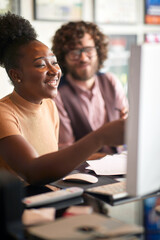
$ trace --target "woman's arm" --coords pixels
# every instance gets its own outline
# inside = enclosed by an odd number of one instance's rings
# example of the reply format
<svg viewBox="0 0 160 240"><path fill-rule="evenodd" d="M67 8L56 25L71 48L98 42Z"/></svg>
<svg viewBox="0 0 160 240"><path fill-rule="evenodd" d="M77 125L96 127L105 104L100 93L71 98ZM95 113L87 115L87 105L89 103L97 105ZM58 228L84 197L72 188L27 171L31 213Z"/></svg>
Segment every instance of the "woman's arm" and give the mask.
<svg viewBox="0 0 160 240"><path fill-rule="evenodd" d="M92 132L86 136L81 139L71 146L59 151L47 154L42 156L38 156L37 152L33 148L22 136L18 135L9 136L4 138L0 140L0 155L15 172L23 178L30 183L35 184L43 184L51 182L56 180L66 175L83 162L92 154L100 149L105 144L113 146L120 145L124 143L124 120L118 120L106 124L102 127L97 130Z"/></svg>

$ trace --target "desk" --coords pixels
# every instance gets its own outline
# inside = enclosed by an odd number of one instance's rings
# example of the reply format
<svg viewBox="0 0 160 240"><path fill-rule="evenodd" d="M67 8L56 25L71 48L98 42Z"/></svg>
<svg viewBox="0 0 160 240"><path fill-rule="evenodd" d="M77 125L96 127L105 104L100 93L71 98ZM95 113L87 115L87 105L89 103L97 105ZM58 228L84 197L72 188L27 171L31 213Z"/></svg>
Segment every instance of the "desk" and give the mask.
<svg viewBox="0 0 160 240"><path fill-rule="evenodd" d="M148 225L144 220L144 200L133 199L128 202L122 201L119 205L113 206L111 206L108 202L101 199L92 195L84 193L83 197L82 197L61 202L62 203L52 204L48 205L57 208L56 215L57 219L58 218L62 217L63 214L68 207L72 205L89 205L93 207L94 212L101 213L108 216L118 219L127 223L136 224L140 226L144 226L144 224L146 224L146 228L148 232ZM86 162L79 167L76 171L81 172L86 172ZM160 227L160 218L156 213L155 218L159 223L159 229ZM152 234L151 238L149 233L147 233L149 237L147 239L146 235L143 239L150 240L152 240L153 234ZM55 183L55 185L51 183L51 186L59 186L59 184ZM160 236L159 238L155 238L156 235L154 233L154 238L155 240L160 239ZM113 182L115 181L112 177L109 181ZM155 213L152 209L152 218ZM147 218L149 217L145 215L146 219ZM70 186L69 184L68 187Z"/></svg>
<svg viewBox="0 0 160 240"><path fill-rule="evenodd" d="M128 203L124 202L116 206L112 206L106 202L97 197L84 193L82 197L80 197L57 203L58 204L52 204L42 207L51 207L51 206L56 208L56 218L60 220L67 208L71 206L76 205L84 206L88 205L92 207L94 212L113 217L128 223L134 223L141 226L145 224L146 228L147 238L146 236L142 239L149 240L160 240L160 216L155 213L154 208L155 204L160 204L160 197L149 198L145 201L146 200L139 200ZM22 186L19 180L15 179L7 172L4 176L1 172L1 184L3 183L3 186L1 186L1 223L4 223L4 233L6 237L10 232L16 236L18 240L25 240L28 238L22 237L22 226L20 222L21 212ZM26 189L29 193L25 195L32 195L41 193L46 192L51 190L45 186L39 187L28 186ZM2 225L1 228L1 237L4 239L10 239L7 237L3 238L2 234ZM150 223L150 231L147 230ZM143 217L145 213L145 222ZM6 181L2 181L5 177ZM145 212L143 210L145 205ZM131 240L131 238L128 239Z"/></svg>
<svg viewBox="0 0 160 240"><path fill-rule="evenodd" d="M67 239L77 240L77 238L72 237L80 234L82 238L78 238L79 240L82 239L91 239L97 240L100 239L99 237L99 233L104 233L104 229L108 236L109 230L110 232L111 230L112 234L116 234L116 239L129 239L131 240L133 236L131 234L128 236L123 237L119 238L117 234L120 234L121 231L125 232L125 234L131 232L131 233L139 231L139 228L131 227L129 225L108 217L104 216L102 221L99 222L99 217L101 218L103 215L108 215L106 211L107 209L105 206L104 202L102 202L98 199L91 196L87 194L84 194L83 197L84 202L82 203L80 207L82 207L82 205L88 206L88 205L93 207L94 213L87 215L79 215L76 217L82 217L81 221L77 222L77 218L75 217L60 218L60 214L58 217L58 220L52 223L45 224L40 226L29 228L29 231L32 236L29 240L32 239L32 240L41 238L42 239ZM59 211L56 212L60 212L62 216L66 209L64 208ZM95 216L95 212L100 212L104 214L102 215L97 214L95 219ZM53 236L57 237L58 234L58 237L60 233L61 238L52 238ZM79 229L81 229L83 228L85 232L79 232ZM83 235L86 234L90 236L89 238L85 236ZM107 237L108 238L106 239L111 239L113 240L115 238L111 238ZM142 239L139 237L140 238L135 238L135 236L134 235L134 239ZM37 237L36 238L32 237L36 235ZM55 207L55 204L52 205ZM68 226L68 222L69 220L69 224ZM67 236L71 237L67 238ZM89 233L88 231L89 228ZM91 233L90 231L91 228Z"/></svg>
<svg viewBox="0 0 160 240"><path fill-rule="evenodd" d="M104 214L104 215L118 219L127 223L136 224L140 226L144 226L145 222L144 221L144 201L146 200L139 200L130 202L126 202L119 204L121 205L112 206L108 203L98 198L87 193L84 193L82 197L80 197L55 204L50 204L45 207L55 207L57 211L56 212L56 218L60 219L63 215L67 208L74 205L86 206L90 206L92 207L94 212ZM149 226L146 226L146 234L136 239L151 240L158 240L160 239L160 235L157 237L158 232L154 233L152 228L152 232L149 232L147 228ZM159 223L160 225L160 218L157 214L156 216L155 213L152 208L152 218L154 215L154 217ZM148 222L149 217L150 216L146 216ZM132 240L130 238L124 238L128 240Z"/></svg>

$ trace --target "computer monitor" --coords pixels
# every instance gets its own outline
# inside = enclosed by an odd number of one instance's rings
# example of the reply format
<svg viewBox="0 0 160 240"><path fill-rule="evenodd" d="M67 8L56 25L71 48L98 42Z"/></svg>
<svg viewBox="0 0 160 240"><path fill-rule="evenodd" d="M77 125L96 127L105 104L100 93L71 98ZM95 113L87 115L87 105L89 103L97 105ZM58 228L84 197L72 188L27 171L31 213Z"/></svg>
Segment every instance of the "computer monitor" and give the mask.
<svg viewBox="0 0 160 240"><path fill-rule="evenodd" d="M133 46L131 50L131 54L129 66L128 95L130 107L128 120L126 125L126 139L128 151L127 170L127 192L132 196L142 196L160 190L160 44L144 44L140 46Z"/></svg>

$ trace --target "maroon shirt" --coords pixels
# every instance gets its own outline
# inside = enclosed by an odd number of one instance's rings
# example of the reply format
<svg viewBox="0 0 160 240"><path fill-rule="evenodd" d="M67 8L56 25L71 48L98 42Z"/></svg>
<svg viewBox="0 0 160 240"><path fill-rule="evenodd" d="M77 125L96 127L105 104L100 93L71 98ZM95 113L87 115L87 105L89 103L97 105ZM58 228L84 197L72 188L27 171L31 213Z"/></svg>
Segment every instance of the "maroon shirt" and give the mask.
<svg viewBox="0 0 160 240"><path fill-rule="evenodd" d="M108 107L106 109L106 105L104 97L102 95L102 91L100 87L99 80L97 76L95 76L95 82L91 90L87 90L82 87L77 85L73 80L67 78L67 80L70 84L76 93L79 103L82 109L83 114L87 119L89 123L91 130L95 130L102 126L105 123L119 118L119 113L113 108L117 107L121 109L125 107L128 108L128 101L126 97L122 86L119 80L111 73L105 74L109 82L109 88L104 90L107 96L112 91L114 91L114 101L107 103ZM59 92L55 100L59 112L60 118L60 127L59 144L59 148L63 148L67 146L72 144L76 140L77 140L71 125L71 120L69 117L69 115L65 109L60 93ZM108 149L105 151L112 154L112 150ZM79 127L77 123L77 128ZM63 94L63 90L62 92L61 94ZM78 124L78 118L77 121ZM115 105L116 102L116 106Z"/></svg>

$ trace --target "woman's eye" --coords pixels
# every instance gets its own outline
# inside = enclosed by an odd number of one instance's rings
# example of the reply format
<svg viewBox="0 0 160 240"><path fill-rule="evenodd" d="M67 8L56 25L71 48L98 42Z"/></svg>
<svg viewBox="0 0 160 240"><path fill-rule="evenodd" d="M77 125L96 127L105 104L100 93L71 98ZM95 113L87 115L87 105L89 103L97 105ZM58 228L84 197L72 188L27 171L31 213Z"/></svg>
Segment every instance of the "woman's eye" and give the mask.
<svg viewBox="0 0 160 240"><path fill-rule="evenodd" d="M37 64L36 67L40 68L45 66L45 64Z"/></svg>
<svg viewBox="0 0 160 240"><path fill-rule="evenodd" d="M58 63L59 62L55 61L51 64L53 65L57 65Z"/></svg>

